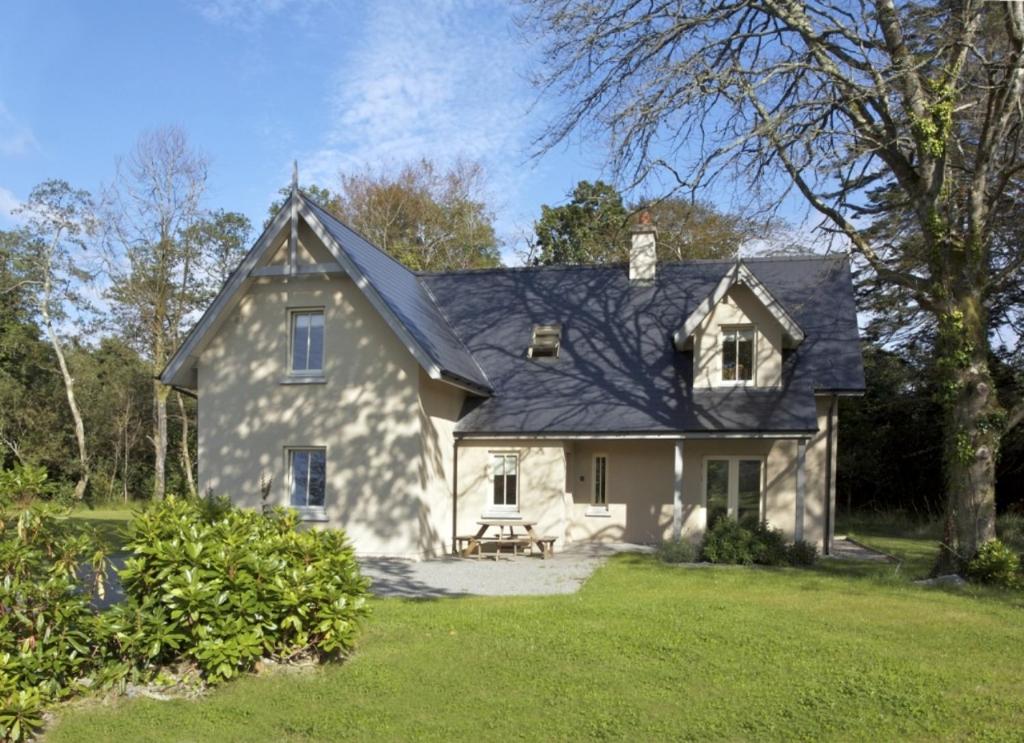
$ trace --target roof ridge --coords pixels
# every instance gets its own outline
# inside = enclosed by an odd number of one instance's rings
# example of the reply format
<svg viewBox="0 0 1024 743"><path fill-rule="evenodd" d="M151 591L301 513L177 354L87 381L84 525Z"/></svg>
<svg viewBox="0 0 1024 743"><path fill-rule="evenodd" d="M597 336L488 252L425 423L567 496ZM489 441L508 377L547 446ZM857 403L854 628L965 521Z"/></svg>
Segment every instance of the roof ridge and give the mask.
<svg viewBox="0 0 1024 743"><path fill-rule="evenodd" d="M468 274L472 275L492 273L513 273L582 270L596 270L622 268L628 267L628 261L616 261L607 263L591 264L569 264L514 266L497 266L493 267L427 271L413 271L419 277L425 277ZM772 256L756 256L722 259L688 259L673 261L658 261L659 266L712 265L732 266L738 263L774 263L808 261L837 261L848 260L848 255L841 253L819 254Z"/></svg>

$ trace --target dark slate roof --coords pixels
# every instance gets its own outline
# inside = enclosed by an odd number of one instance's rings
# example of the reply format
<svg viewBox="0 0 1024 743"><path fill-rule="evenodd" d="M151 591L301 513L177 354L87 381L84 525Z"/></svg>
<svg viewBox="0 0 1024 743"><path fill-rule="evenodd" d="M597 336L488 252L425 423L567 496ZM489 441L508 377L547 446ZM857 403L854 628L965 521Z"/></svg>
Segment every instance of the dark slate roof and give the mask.
<svg viewBox="0 0 1024 743"><path fill-rule="evenodd" d="M311 198L304 197L305 202L366 278L383 301L439 369L443 376L457 382L466 383L484 393L489 393L492 388L480 366L446 321L424 284L419 281L417 276L315 203Z"/></svg>
<svg viewBox="0 0 1024 743"><path fill-rule="evenodd" d="M803 432L816 430L814 391L862 391L864 382L851 277L846 259L835 257L751 259L744 262L806 332L805 341L785 358L782 388L692 390L692 354L675 350L671 336L700 301L710 294L732 262L697 261L659 265L656 283L646 287L630 285L626 266L533 268L423 274L419 275L452 328L485 372L494 392L493 397L469 399L456 431L475 434L562 434L715 432ZM562 326L561 352L558 359L531 359L525 356L534 324L557 322Z"/></svg>

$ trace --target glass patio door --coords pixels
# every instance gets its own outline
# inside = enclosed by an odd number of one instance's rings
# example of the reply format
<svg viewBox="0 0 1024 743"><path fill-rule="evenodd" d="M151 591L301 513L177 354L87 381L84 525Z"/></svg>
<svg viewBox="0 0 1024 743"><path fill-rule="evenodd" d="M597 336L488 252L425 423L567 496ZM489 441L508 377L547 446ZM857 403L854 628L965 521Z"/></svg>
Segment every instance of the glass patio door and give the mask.
<svg viewBox="0 0 1024 743"><path fill-rule="evenodd" d="M707 521L707 528L711 528L718 519L727 516L735 519L745 526L757 525L763 518L763 496L764 492L763 475L763 460L758 458L723 457L721 458L708 458L705 462L704 484Z"/></svg>

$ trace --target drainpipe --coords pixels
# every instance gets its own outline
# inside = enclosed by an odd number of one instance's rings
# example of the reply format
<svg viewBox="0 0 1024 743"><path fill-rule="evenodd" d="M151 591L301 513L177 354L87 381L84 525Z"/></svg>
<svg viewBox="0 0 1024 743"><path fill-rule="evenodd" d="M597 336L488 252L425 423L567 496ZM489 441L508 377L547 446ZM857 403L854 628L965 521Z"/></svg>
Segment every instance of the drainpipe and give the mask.
<svg viewBox="0 0 1024 743"><path fill-rule="evenodd" d="M832 394L827 420L826 459L826 479L825 520L826 531L823 543L823 554L828 555L832 554L832 545L834 530L834 511L832 481L833 483L833 452L834 418L838 397Z"/></svg>
<svg viewBox="0 0 1024 743"><path fill-rule="evenodd" d="M453 508L452 515L452 554L457 556L457 522L458 500L458 447L459 441L456 437L453 442L452 497Z"/></svg>

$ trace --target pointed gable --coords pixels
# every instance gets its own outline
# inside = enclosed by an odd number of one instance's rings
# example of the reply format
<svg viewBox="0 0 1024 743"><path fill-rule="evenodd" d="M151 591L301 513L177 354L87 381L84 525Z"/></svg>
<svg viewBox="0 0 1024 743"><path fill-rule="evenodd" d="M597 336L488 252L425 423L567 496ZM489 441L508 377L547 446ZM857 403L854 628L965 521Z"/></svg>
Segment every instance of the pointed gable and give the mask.
<svg viewBox="0 0 1024 743"><path fill-rule="evenodd" d="M757 299L778 323L782 329L784 342L787 348L796 348L804 340L804 332L782 304L772 294L741 260L737 260L726 272L710 294L706 296L686 318L681 328L673 334L673 340L676 347L682 349L689 341L700 326L720 302L727 297L732 289L737 286L744 286L750 290Z"/></svg>
<svg viewBox="0 0 1024 743"><path fill-rule="evenodd" d="M159 377L164 384L189 389L197 388L196 369L200 353L244 295L249 284L256 278L341 273L348 275L431 378L442 380L480 395L490 394L491 388L482 370L451 329L426 289L412 272L387 255L293 188L287 200L170 360ZM301 244L298 239L300 220L317 236L320 244L309 246Z"/></svg>

